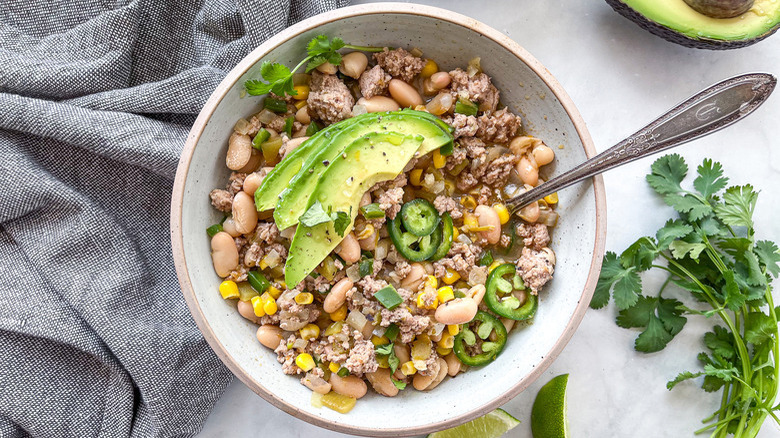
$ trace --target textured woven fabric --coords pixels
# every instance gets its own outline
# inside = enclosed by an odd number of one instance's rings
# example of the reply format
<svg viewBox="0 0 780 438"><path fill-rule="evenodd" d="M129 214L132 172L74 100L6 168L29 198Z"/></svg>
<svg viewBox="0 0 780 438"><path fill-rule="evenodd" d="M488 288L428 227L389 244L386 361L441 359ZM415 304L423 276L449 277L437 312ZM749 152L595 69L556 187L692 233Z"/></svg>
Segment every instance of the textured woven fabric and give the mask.
<svg viewBox="0 0 780 438"><path fill-rule="evenodd" d="M174 272L168 230L170 194L178 156L195 115L227 71L259 43L300 19L345 4L347 0L131 0L0 0L0 436L68 437L189 436L195 434L232 377L201 337L183 301Z"/></svg>

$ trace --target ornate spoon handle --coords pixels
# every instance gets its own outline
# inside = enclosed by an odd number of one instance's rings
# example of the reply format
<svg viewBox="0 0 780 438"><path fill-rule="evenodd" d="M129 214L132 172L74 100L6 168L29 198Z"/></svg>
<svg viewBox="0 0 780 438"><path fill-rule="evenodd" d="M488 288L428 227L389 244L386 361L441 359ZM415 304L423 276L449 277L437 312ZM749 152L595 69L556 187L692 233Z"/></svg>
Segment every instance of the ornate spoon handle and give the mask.
<svg viewBox="0 0 780 438"><path fill-rule="evenodd" d="M611 148L590 159L571 170L507 201L511 213L532 202L582 180L635 160L682 144L704 136L733 124L750 114L764 102L775 88L777 80L773 75L764 73L750 73L727 79L700 92L667 112L651 123Z"/></svg>

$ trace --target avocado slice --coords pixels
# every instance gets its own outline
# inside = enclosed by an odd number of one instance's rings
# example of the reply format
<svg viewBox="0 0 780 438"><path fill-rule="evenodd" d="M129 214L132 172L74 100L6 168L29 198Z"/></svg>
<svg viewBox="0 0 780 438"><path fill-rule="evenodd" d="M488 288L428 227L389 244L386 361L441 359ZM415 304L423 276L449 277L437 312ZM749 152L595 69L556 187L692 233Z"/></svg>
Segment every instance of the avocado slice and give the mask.
<svg viewBox="0 0 780 438"><path fill-rule="evenodd" d="M768 37L780 28L780 0L755 0L753 6L742 14L732 18L715 18L696 11L683 0L605 0L614 10L633 21L643 28L656 35L673 42L688 47L717 50L738 48L750 45ZM697 0L701 10L705 10L706 0ZM742 0L732 0L736 3Z"/></svg>
<svg viewBox="0 0 780 438"><path fill-rule="evenodd" d="M452 134L454 129L435 116L425 112L405 109L401 111L378 113L369 113L347 119L338 123L329 126L319 131L313 136L300 145L273 168L263 180L262 184L255 193L255 203L258 211L264 211L274 208L279 201L282 193L294 177L303 170L308 157L323 146L330 143L330 139L339 132L349 129L352 125L380 119L389 116L402 114L406 116L428 120L434 123L447 133ZM452 138L449 143L444 145L452 149Z"/></svg>
<svg viewBox="0 0 780 438"><path fill-rule="evenodd" d="M274 211L274 219L279 229L285 229L297 223L300 216L307 209L307 203L321 176L332 162L340 155L345 148L358 138L372 132L395 132L406 135L421 134L424 139L418 150L420 155L426 154L445 145L452 143L453 137L448 130L444 132L439 125L426 117L420 116L421 112L415 112L399 112L382 115L378 117L367 117L353 123L348 127L333 135L329 143L323 145L313 152L303 165L300 172L290 181L287 187L282 193Z"/></svg>
<svg viewBox="0 0 780 438"><path fill-rule="evenodd" d="M350 232L359 209L359 204L363 194L378 182L390 180L400 174L424 141L421 135L413 136L392 132L372 132L353 141L328 167L319 180L306 205L307 209L319 201L325 211L345 212L350 215L350 221L343 234ZM326 222L310 227L299 223L289 249L289 253L285 267L285 283L291 288L297 285L319 265L344 238L335 232L334 222Z"/></svg>

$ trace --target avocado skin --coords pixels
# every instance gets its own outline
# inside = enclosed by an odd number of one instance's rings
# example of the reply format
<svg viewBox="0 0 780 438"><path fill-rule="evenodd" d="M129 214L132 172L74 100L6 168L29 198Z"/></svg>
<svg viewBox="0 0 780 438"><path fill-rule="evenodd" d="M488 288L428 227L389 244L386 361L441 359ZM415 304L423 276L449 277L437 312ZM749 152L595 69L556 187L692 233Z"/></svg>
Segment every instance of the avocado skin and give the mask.
<svg viewBox="0 0 780 438"><path fill-rule="evenodd" d="M752 39L728 41L724 40L698 39L692 39L673 30L652 21L637 12L629 5L620 0L605 0L616 12L632 21L647 31L668 41L687 47L699 49L718 50L727 50L740 48L752 45L772 35L780 28L780 24L774 26L771 30L760 36Z"/></svg>

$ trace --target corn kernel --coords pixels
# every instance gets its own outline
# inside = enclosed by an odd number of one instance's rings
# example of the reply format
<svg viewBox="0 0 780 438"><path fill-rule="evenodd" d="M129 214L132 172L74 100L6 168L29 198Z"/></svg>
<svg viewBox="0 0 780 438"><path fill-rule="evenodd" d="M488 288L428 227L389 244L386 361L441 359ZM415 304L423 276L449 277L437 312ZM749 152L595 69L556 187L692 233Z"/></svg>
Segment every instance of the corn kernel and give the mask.
<svg viewBox="0 0 780 438"><path fill-rule="evenodd" d="M306 353L301 353L296 357L295 362L298 367L307 372L314 368L315 362L313 358L310 354Z"/></svg>
<svg viewBox="0 0 780 438"><path fill-rule="evenodd" d="M307 340L312 340L318 338L320 333L320 329L317 325L313 324L308 324L299 330L299 332L302 339Z"/></svg>
<svg viewBox="0 0 780 438"><path fill-rule="evenodd" d="M453 336L457 335L460 331L460 325L456 325L454 324L452 325L448 325L447 328L448 333Z"/></svg>
<svg viewBox="0 0 780 438"><path fill-rule="evenodd" d="M269 295L275 299L278 299L282 292L280 290L273 286L269 286L267 290L266 291ZM282 285L283 288L286 285Z"/></svg>
<svg viewBox="0 0 780 438"><path fill-rule="evenodd" d="M235 282L228 280L222 282L219 286L219 291L223 299L232 299L237 298L240 296L237 285Z"/></svg>
<svg viewBox="0 0 780 438"><path fill-rule="evenodd" d="M340 365L334 362L330 362L328 369L333 373L337 373L339 371L340 367Z"/></svg>
<svg viewBox="0 0 780 438"><path fill-rule="evenodd" d="M460 279L461 277L459 273L458 272L451 269L447 268L445 272L445 274L443 278L443 282L448 285L450 285L454 283Z"/></svg>
<svg viewBox="0 0 780 438"><path fill-rule="evenodd" d="M464 231L468 231L474 228L478 228L479 227L478 220L475 215L469 213L465 213L464 216L463 220L464 226L463 224Z"/></svg>
<svg viewBox="0 0 780 438"><path fill-rule="evenodd" d="M278 280L279 286L280 284L281 289L287 289L287 286L285 281L284 280L280 280L279 282ZM277 298L279 297L275 296L273 297ZM278 293L281 294L281 292ZM269 289L270 291L270 288Z"/></svg>
<svg viewBox="0 0 780 438"><path fill-rule="evenodd" d="M476 208L476 201L473 196L469 195L466 195L461 197L460 202L462 206L468 209L472 209Z"/></svg>
<svg viewBox="0 0 780 438"><path fill-rule="evenodd" d="M500 203L493 205L493 208L497 213L499 217L500 221L502 225L507 223L509 221L510 217L508 210L504 204Z"/></svg>
<svg viewBox="0 0 780 438"><path fill-rule="evenodd" d="M416 299L416 303L418 308L423 309L436 309L438 306L438 298L434 298L433 302L429 303L431 304L426 305L423 298L425 294L425 292L421 292L417 295Z"/></svg>
<svg viewBox="0 0 780 438"><path fill-rule="evenodd" d="M367 238L371 236L374 233L375 229L372 224L366 224L364 230L359 233L358 233L356 237L358 240L362 240Z"/></svg>
<svg viewBox="0 0 780 438"><path fill-rule="evenodd" d="M260 270L264 270L265 269L269 266L267 262L266 261L266 257L263 257L259 263L257 265Z"/></svg>
<svg viewBox="0 0 780 438"><path fill-rule="evenodd" d="M457 239L458 235L459 237L460 232L459 232L457 227L453 227L453 240Z"/></svg>
<svg viewBox="0 0 780 438"><path fill-rule="evenodd" d="M295 105L296 109L300 109L308 104L306 100L299 100L301 101L296 101L294 105Z"/></svg>
<svg viewBox="0 0 780 438"><path fill-rule="evenodd" d="M442 335L441 339L438 341L437 345L442 348L450 349L453 348L454 344L454 336L452 335L448 332L443 332Z"/></svg>
<svg viewBox="0 0 780 438"><path fill-rule="evenodd" d="M402 364L400 368L402 373L406 376L412 375L416 373L416 369L414 365L413 361L409 361Z"/></svg>
<svg viewBox="0 0 780 438"><path fill-rule="evenodd" d="M439 169L443 168L446 164L446 157L440 154L439 150L434 150L433 155L433 162L435 169Z"/></svg>
<svg viewBox="0 0 780 438"><path fill-rule="evenodd" d="M306 292L302 292L295 296L294 300L297 304L304 305L311 304L313 301L313 295L310 293Z"/></svg>
<svg viewBox="0 0 780 438"><path fill-rule="evenodd" d="M555 192L543 198L548 204L557 204L558 202L559 201L557 192Z"/></svg>
<svg viewBox="0 0 780 438"><path fill-rule="evenodd" d="M425 286L429 286L434 289L438 287L438 281L436 277L432 275L428 275L425 281Z"/></svg>
<svg viewBox="0 0 780 438"><path fill-rule="evenodd" d="M371 337L371 341L375 346L379 346L387 344L391 341L385 336L383 336L379 337L375 335Z"/></svg>
<svg viewBox="0 0 780 438"><path fill-rule="evenodd" d="M257 317L261 317L265 316L265 312L263 308L264 303L263 302L260 296L256 296L252 297L250 302L251 302L254 312L254 313Z"/></svg>
<svg viewBox="0 0 780 438"><path fill-rule="evenodd" d="M439 356L446 356L452 352L452 350L451 348L447 348L437 347L436 350L437 354L439 354Z"/></svg>
<svg viewBox="0 0 780 438"><path fill-rule="evenodd" d="M439 71L439 68L436 62L432 60L428 59L420 74L421 78L427 78L431 76L435 73Z"/></svg>
<svg viewBox="0 0 780 438"><path fill-rule="evenodd" d="M330 318L334 321L342 321L346 318L347 312L347 308L346 304L344 304L338 309L334 312L330 314Z"/></svg>
<svg viewBox="0 0 780 438"><path fill-rule="evenodd" d="M448 286L440 287L437 292L437 296L439 303L444 303L453 299L454 299L454 293L452 287Z"/></svg>
<svg viewBox="0 0 780 438"><path fill-rule="evenodd" d="M503 263L497 260L496 259L489 267L489 273L493 271L494 269L502 264Z"/></svg>
<svg viewBox="0 0 780 438"><path fill-rule="evenodd" d="M421 184L422 174L423 170L421 169L413 169L410 173L410 181L412 185L416 186L420 186Z"/></svg>
<svg viewBox="0 0 780 438"><path fill-rule="evenodd" d="M278 307L276 302L272 297L268 300L264 302L263 307L264 312L268 315L272 315L276 313L278 309Z"/></svg>
<svg viewBox="0 0 780 438"><path fill-rule="evenodd" d="M427 107L424 105L418 105L414 107L414 110L419 111L429 112L427 110Z"/></svg>
<svg viewBox="0 0 780 438"><path fill-rule="evenodd" d="M306 100L309 94L310 88L308 85L299 85L294 87L294 90L298 93L292 97L296 100L303 101L305 101Z"/></svg>

